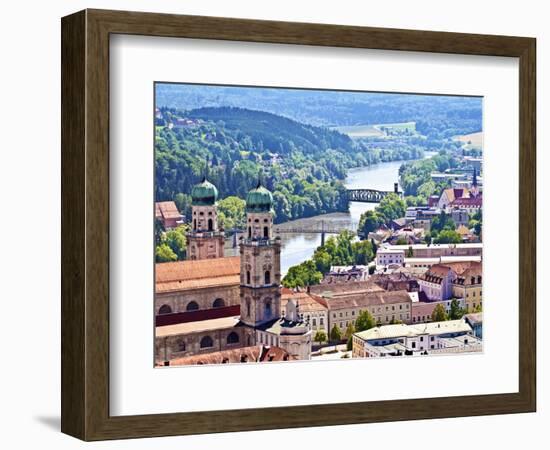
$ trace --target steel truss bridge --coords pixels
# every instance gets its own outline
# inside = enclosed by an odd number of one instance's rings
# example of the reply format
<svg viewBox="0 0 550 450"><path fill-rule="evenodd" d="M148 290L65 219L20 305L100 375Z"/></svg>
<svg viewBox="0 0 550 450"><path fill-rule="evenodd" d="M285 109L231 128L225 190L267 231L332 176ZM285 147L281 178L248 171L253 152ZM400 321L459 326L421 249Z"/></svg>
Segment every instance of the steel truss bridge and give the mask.
<svg viewBox="0 0 550 450"><path fill-rule="evenodd" d="M394 193L402 197L402 192L399 191L397 183L394 183L394 191L383 191L371 189L351 189L347 190L347 197L349 201L368 203L380 203L383 198L390 194Z"/></svg>

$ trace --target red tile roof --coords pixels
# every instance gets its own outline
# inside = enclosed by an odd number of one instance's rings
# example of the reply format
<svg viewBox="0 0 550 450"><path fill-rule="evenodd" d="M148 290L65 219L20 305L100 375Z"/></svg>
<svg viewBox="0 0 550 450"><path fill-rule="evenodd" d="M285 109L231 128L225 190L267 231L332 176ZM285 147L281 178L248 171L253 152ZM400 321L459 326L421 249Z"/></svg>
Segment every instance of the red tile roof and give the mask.
<svg viewBox="0 0 550 450"><path fill-rule="evenodd" d="M175 291L220 286L238 285L240 282L240 256L198 260L190 260L166 263L157 263L155 268L156 282L156 293L171 292Z"/></svg>
<svg viewBox="0 0 550 450"><path fill-rule="evenodd" d="M170 361L170 366L195 365L213 364L236 363L265 362L272 362L293 360L297 359L292 356L285 350L279 347L270 347L258 345L221 351L198 355L189 356L181 358L174 359Z"/></svg>
<svg viewBox="0 0 550 450"><path fill-rule="evenodd" d="M282 288L281 304L281 308L284 309L287 303L291 299L297 300L300 312L326 311L327 307L326 302L322 302L318 301L319 297L315 298L311 295L305 292L294 292L290 289Z"/></svg>
<svg viewBox="0 0 550 450"><path fill-rule="evenodd" d="M412 301L407 291L386 291L365 293L351 294L345 297L339 297L327 300L328 305L330 310L335 310L353 308L358 308L372 306L397 304L402 303L411 303Z"/></svg>
<svg viewBox="0 0 550 450"><path fill-rule="evenodd" d="M470 207L482 207L482 196L476 196L478 197L457 198L449 204L453 207L467 206Z"/></svg>
<svg viewBox="0 0 550 450"><path fill-rule="evenodd" d="M182 216L176 207L175 202L171 201L167 201L163 202L155 202L155 217L158 219L181 219Z"/></svg>

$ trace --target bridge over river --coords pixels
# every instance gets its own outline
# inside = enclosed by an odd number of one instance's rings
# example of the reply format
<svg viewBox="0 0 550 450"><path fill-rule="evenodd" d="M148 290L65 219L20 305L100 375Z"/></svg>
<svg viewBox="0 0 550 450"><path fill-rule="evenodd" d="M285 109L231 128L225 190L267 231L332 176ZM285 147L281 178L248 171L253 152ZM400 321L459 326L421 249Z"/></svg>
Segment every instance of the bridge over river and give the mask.
<svg viewBox="0 0 550 450"><path fill-rule="evenodd" d="M351 189L346 190L349 202L350 201L366 203L379 203L386 195L394 193L402 196L402 192L399 191L398 183L394 183L394 191L385 191L367 188Z"/></svg>

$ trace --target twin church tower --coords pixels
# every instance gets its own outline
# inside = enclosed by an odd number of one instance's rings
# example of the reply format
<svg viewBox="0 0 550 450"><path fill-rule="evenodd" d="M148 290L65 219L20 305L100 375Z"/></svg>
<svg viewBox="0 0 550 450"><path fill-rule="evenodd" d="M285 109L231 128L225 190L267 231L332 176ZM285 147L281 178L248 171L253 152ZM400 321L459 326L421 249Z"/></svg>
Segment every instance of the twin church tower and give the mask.
<svg viewBox="0 0 550 450"><path fill-rule="evenodd" d="M264 344L285 348L298 359L309 359L311 352L311 332L308 325L300 319L298 303L291 299L287 302L285 315L281 318L281 246L280 237L273 237L273 197L271 192L258 182L257 186L248 192L246 199L246 228L240 241L240 321L246 332L246 345ZM224 230L219 228L216 204L218 196L217 188L205 178L193 188L191 194L192 199L191 228L187 235L187 258L191 260L217 258L224 257Z"/></svg>

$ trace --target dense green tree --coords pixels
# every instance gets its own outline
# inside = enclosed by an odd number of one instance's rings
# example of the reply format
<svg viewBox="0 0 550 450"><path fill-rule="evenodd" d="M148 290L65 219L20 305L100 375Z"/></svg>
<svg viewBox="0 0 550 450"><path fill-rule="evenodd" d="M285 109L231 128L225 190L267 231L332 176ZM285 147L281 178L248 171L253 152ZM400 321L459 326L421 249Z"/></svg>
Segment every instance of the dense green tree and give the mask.
<svg viewBox="0 0 550 450"><path fill-rule="evenodd" d="M341 341L342 339L342 333L339 327L335 324L332 328L330 332L330 339L331 341L336 343Z"/></svg>
<svg viewBox="0 0 550 450"><path fill-rule="evenodd" d="M373 259L375 255L372 249L372 245L370 241L355 241L355 234L345 230L337 236L332 236L328 238L323 246L319 246L314 253L312 259L290 268L283 280L283 285L287 287L303 287L314 284L318 284L322 278L322 276L330 270L331 266L340 265L366 265Z"/></svg>
<svg viewBox="0 0 550 450"><path fill-rule="evenodd" d="M350 321L344 333L344 337L347 339L348 339L356 332L355 327L353 321Z"/></svg>
<svg viewBox="0 0 550 450"><path fill-rule="evenodd" d="M444 230L440 232L434 240L434 242L439 244L456 243L461 243L462 241L461 235L456 232L457 231L445 229Z"/></svg>
<svg viewBox="0 0 550 450"><path fill-rule="evenodd" d="M369 233L374 231L378 229L379 227L385 223L385 219L383 216L372 210L369 210L362 214L360 218L359 224L359 228L366 237Z"/></svg>
<svg viewBox="0 0 550 450"><path fill-rule="evenodd" d="M375 253L371 241L365 241L361 241L353 242L352 245L353 263L359 265L366 265L375 258Z"/></svg>
<svg viewBox="0 0 550 450"><path fill-rule="evenodd" d="M443 209L438 216L434 217L431 223L431 227L430 228L431 232L436 232L438 233L443 230L455 230L456 226L450 215L448 215Z"/></svg>
<svg viewBox="0 0 550 450"><path fill-rule="evenodd" d="M241 229L245 227L246 216L245 209L246 204L245 200L235 196L229 196L219 201L217 206L220 225L222 227L226 230L230 230L234 228Z"/></svg>
<svg viewBox="0 0 550 450"><path fill-rule="evenodd" d="M348 351L352 351L353 349L353 336L350 336L347 340L346 350Z"/></svg>
<svg viewBox="0 0 550 450"><path fill-rule="evenodd" d="M319 343L319 345L321 345L327 340L327 336L324 330L319 330L315 333L314 340L314 341Z"/></svg>
<svg viewBox="0 0 550 450"><path fill-rule="evenodd" d="M452 320L456 320L460 319L464 316L465 312L464 309L461 308L457 299L453 299L451 302L449 315L449 319Z"/></svg>
<svg viewBox="0 0 550 450"><path fill-rule="evenodd" d="M156 255L156 262L159 263L170 262L175 261L177 260L177 256L172 250L166 243L163 243L156 247L155 257Z"/></svg>
<svg viewBox="0 0 550 450"><path fill-rule="evenodd" d="M178 227L170 230L165 233L162 242L169 246L172 251L177 257L178 260L182 260L185 259L186 249L186 238L185 234L187 230L187 225L182 225Z"/></svg>
<svg viewBox="0 0 550 450"><path fill-rule="evenodd" d="M174 201L180 213L189 219L191 216L191 210L192 200L190 195L185 193L179 192L174 197Z"/></svg>
<svg viewBox="0 0 550 450"><path fill-rule="evenodd" d="M359 332L372 328L376 326L376 321L368 310L362 310L358 316L355 322L355 329Z"/></svg>
<svg viewBox="0 0 550 450"><path fill-rule="evenodd" d="M406 204L404 200L397 194L391 193L384 197L376 208L376 212L385 218L386 223L393 220L404 217L406 210Z"/></svg>
<svg viewBox="0 0 550 450"><path fill-rule="evenodd" d="M432 321L437 322L445 321L448 320L447 314L445 310L445 309L441 303L438 303L434 309L432 313Z"/></svg>
<svg viewBox="0 0 550 450"><path fill-rule="evenodd" d="M315 264L312 260L307 260L298 265L290 267L282 282L283 286L290 288L302 287L317 284L322 280L322 273L317 270Z"/></svg>
<svg viewBox="0 0 550 450"><path fill-rule="evenodd" d="M162 241L164 235L165 229L163 223L161 219L156 218L155 221L155 245L159 245Z"/></svg>

